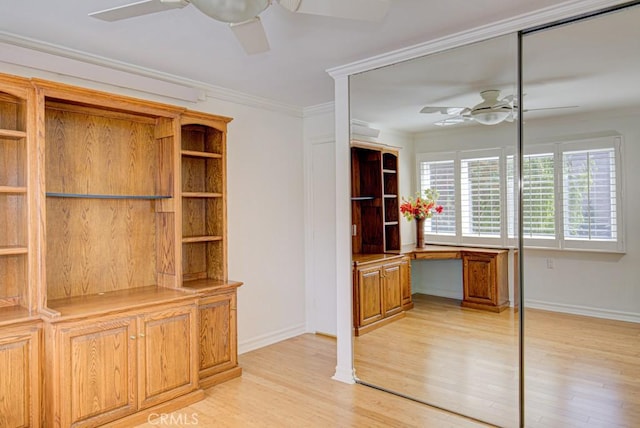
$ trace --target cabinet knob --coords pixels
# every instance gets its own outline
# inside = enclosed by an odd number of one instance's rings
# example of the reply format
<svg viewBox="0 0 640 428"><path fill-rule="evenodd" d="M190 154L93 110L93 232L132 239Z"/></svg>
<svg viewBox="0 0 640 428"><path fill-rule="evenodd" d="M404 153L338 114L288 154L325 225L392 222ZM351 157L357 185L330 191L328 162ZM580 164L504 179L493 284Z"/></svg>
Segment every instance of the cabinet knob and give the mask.
<svg viewBox="0 0 640 428"><path fill-rule="evenodd" d="M130 339L135 340L136 338L136 336L135 335L131 335L130 338Z"/></svg>
<svg viewBox="0 0 640 428"><path fill-rule="evenodd" d="M143 333L141 333L137 336L140 337L145 337L145 334Z"/></svg>

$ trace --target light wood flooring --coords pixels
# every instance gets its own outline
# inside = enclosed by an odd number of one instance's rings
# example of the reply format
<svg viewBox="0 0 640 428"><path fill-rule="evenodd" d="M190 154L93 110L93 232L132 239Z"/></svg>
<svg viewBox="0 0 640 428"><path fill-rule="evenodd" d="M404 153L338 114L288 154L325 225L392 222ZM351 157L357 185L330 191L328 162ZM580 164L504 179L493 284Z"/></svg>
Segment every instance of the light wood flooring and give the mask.
<svg viewBox="0 0 640 428"><path fill-rule="evenodd" d="M415 307L405 318L355 339L356 375L363 380L386 387L440 406L506 427L517 426L517 314L511 309L499 314L461 308L458 301L430 296L415 295ZM533 428L564 427L640 427L640 324L599 319L531 309L525 310L525 426Z"/></svg>
<svg viewBox="0 0 640 428"><path fill-rule="evenodd" d="M238 356L243 370L242 376L206 390L206 399L166 416L164 424L157 418L139 427L151 428L166 427L248 428L255 427L284 428L316 428L353 427L374 428L379 427L454 428L487 427L482 424L430 407L361 385L349 385L330 379L335 372L336 356L335 339L317 335L306 334Z"/></svg>
<svg viewBox="0 0 640 428"><path fill-rule="evenodd" d="M163 425L157 420L141 426L148 428L161 426L182 427L323 427L396 427L447 428L488 426L475 421L361 385L347 385L331 379L335 368L335 339L307 334L239 356L243 376L206 390L206 399L170 415ZM527 309L526 313L526 426L531 428L600 427L640 427L640 325ZM414 356L388 354L374 364L381 368L389 368L406 385L416 385L428 379L440 392L449 387L459 393L457 400L473 405L478 412L475 416L499 416L506 426L514 426L510 415L515 414L517 383L515 367L505 368L513 358L512 351L517 329L514 313L489 314L485 312L460 308L457 301L417 297L415 308L404 318L360 338L373 338L376 333L390 332L385 348L424 347L424 335L433 336L428 341L429 355L443 357L456 365L468 358L470 365L462 374L467 380L484 379L483 395L476 390L478 384L457 385L449 378L451 371L441 363L424 361L417 364ZM418 317L425 317L436 324L414 324ZM473 331L479 331L492 341L484 344ZM363 377L365 370L361 360L357 365L357 375ZM414 326L403 332L396 330L407 321ZM414 363L431 373L417 373ZM468 346L473 350L463 351Z"/></svg>

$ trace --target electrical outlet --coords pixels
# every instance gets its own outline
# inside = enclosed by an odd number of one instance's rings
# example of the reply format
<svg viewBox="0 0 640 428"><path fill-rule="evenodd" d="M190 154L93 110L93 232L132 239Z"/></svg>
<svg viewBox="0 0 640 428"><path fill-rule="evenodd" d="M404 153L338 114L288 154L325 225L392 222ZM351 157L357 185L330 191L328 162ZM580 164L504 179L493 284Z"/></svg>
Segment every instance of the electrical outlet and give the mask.
<svg viewBox="0 0 640 428"><path fill-rule="evenodd" d="M548 258L547 257L546 262L547 269L554 269L554 260L552 258Z"/></svg>

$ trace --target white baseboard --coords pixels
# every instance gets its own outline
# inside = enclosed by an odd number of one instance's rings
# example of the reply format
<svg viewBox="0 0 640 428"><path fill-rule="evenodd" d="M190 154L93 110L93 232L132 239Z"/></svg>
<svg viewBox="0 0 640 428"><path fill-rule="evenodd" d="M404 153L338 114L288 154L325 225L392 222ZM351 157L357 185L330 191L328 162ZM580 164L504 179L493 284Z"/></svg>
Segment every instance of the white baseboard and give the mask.
<svg viewBox="0 0 640 428"><path fill-rule="evenodd" d="M533 300L525 300L525 308L531 308L578 315L614 320L640 323L640 314L636 313L604 309L574 305Z"/></svg>
<svg viewBox="0 0 640 428"><path fill-rule="evenodd" d="M241 354L267 346L302 334L306 333L306 327L304 323L255 337L238 343L238 353Z"/></svg>

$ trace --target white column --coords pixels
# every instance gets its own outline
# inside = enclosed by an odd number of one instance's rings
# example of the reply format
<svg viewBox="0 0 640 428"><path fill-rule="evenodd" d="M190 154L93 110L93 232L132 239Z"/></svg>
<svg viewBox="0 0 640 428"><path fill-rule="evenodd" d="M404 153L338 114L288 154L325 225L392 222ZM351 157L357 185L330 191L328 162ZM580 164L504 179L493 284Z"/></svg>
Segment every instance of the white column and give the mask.
<svg viewBox="0 0 640 428"><path fill-rule="evenodd" d="M347 383L354 383L352 327L352 288L351 265L351 252L350 171L349 80L348 76L335 77L335 114L336 126L335 130L336 210L336 283L337 291L336 295L337 313L337 362L336 371L333 379Z"/></svg>

